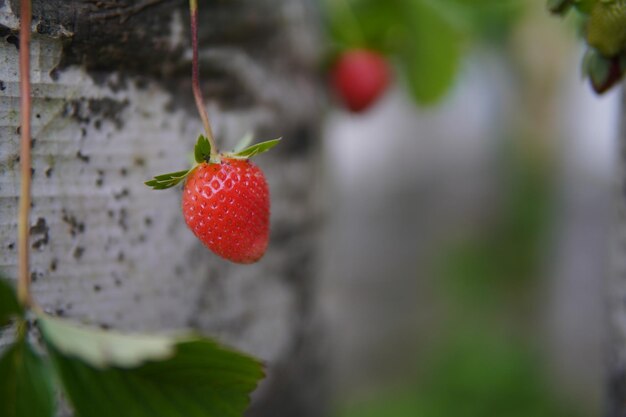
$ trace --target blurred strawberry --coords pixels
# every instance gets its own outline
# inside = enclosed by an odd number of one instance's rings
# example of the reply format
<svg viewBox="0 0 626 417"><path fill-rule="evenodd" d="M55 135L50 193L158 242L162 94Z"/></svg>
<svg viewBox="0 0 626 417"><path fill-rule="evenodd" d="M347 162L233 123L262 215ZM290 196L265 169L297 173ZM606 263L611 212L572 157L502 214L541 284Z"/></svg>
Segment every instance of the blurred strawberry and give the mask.
<svg viewBox="0 0 626 417"><path fill-rule="evenodd" d="M384 92L388 86L391 76L391 72L386 59L379 52L363 49L350 49L342 53L338 58L331 71L331 82L334 90L348 109L353 112L362 112L371 106Z"/></svg>

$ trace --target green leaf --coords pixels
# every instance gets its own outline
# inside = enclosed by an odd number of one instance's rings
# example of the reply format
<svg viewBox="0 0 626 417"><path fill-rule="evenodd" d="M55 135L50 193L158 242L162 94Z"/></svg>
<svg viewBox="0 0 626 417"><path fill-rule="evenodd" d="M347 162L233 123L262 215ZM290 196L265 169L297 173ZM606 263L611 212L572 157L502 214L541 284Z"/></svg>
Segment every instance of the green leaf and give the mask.
<svg viewBox="0 0 626 417"><path fill-rule="evenodd" d="M149 360L163 359L173 355L175 342L171 337L150 335L132 335L111 331L105 331L73 323L43 314L38 314L39 324L46 338L61 354L79 358L94 367L101 368L110 366L131 367L139 365Z"/></svg>
<svg viewBox="0 0 626 417"><path fill-rule="evenodd" d="M137 416L154 417L241 417L249 403L249 396L263 376L262 364L255 359L220 345L213 341L198 337L183 338L128 335L86 328L42 315L41 320L44 340L64 388L78 416L83 417Z"/></svg>
<svg viewBox="0 0 626 417"><path fill-rule="evenodd" d="M170 173L156 176L151 180L145 182L146 185L156 190L160 190L170 188L178 184L186 178L193 168L192 169L175 172Z"/></svg>
<svg viewBox="0 0 626 417"><path fill-rule="evenodd" d="M232 157L247 159L259 154L266 152L277 145L282 138L278 138L276 139L270 140L253 145L246 148L238 152L228 155Z"/></svg>
<svg viewBox="0 0 626 417"><path fill-rule="evenodd" d="M194 153L195 161L198 163L209 162L211 155L211 146L209 140L205 136L201 135L198 138L198 139L194 149Z"/></svg>
<svg viewBox="0 0 626 417"><path fill-rule="evenodd" d="M406 28L409 32L405 39L404 49L400 52L401 64L405 71L410 91L417 103L428 104L433 103L440 99L452 84L459 69L461 49L459 33L450 20L445 18L437 9L431 5L429 0L415 0L407 5L406 13L411 15L413 25Z"/></svg>
<svg viewBox="0 0 626 417"><path fill-rule="evenodd" d="M54 401L51 374L46 364L34 351L29 344L21 340L8 348L0 359L0 416L7 417L51 417L54 413Z"/></svg>
<svg viewBox="0 0 626 417"><path fill-rule="evenodd" d="M20 316L24 313L20 306L16 297L15 291L8 282L0 277L0 326L4 326L8 323L12 316Z"/></svg>

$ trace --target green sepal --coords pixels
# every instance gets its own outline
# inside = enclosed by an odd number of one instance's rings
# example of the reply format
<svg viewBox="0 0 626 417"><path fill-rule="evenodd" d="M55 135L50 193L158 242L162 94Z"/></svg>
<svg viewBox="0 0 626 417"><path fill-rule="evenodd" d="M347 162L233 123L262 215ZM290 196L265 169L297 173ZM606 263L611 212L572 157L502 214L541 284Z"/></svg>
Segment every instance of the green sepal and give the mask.
<svg viewBox="0 0 626 417"><path fill-rule="evenodd" d="M262 153L266 152L277 145L282 138L278 138L258 143L248 147L242 150L228 155L229 157L237 159L247 159Z"/></svg>
<svg viewBox="0 0 626 417"><path fill-rule="evenodd" d="M0 326L4 326L9 322L11 318L16 316L18 317L23 315L23 311L16 297L15 291L11 285L5 280L0 277Z"/></svg>
<svg viewBox="0 0 626 417"><path fill-rule="evenodd" d="M170 188L175 186L184 180L198 164L190 169L159 175L150 180L145 182L146 185L156 190L161 190ZM266 152L277 145L282 138L277 138L246 147L245 149L229 153L221 154L226 157L236 159L247 159L259 154ZM219 163L220 155L212 156L210 143L206 137L200 135L194 149L194 159L197 164L210 163ZM243 143L250 141L247 135L242 142Z"/></svg>
<svg viewBox="0 0 626 417"><path fill-rule="evenodd" d="M145 182L145 186L146 185L156 190L161 190L170 188L175 186L185 179L192 170L194 168L186 170L179 171L156 176L151 180Z"/></svg>
<svg viewBox="0 0 626 417"><path fill-rule="evenodd" d="M573 4L573 0L547 0L547 7L550 12L556 14L562 15L566 13L570 9Z"/></svg>
<svg viewBox="0 0 626 417"><path fill-rule="evenodd" d="M194 148L194 158L197 163L209 162L211 157L211 146L209 141L204 135L200 135Z"/></svg>

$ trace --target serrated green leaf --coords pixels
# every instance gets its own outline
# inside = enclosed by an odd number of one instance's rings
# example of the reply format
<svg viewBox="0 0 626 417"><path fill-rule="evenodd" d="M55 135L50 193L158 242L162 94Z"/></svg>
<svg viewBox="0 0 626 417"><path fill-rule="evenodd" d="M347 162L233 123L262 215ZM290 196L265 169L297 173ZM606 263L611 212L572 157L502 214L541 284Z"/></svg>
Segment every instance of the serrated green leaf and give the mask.
<svg viewBox="0 0 626 417"><path fill-rule="evenodd" d="M155 357L153 347L154 336L121 335L106 331L94 330L44 317L42 328L45 342L60 379L77 415L81 417L139 416L152 417L241 417L249 403L249 395L263 376L262 365L257 360L204 338L160 337ZM160 348L167 345L168 355L160 358ZM108 367L98 366L104 361ZM133 352L123 352L129 349Z"/></svg>
<svg viewBox="0 0 626 417"><path fill-rule="evenodd" d="M178 184L185 179L191 170L184 170L156 176L151 180L145 182L144 184L156 190L160 190L170 188Z"/></svg>
<svg viewBox="0 0 626 417"><path fill-rule="evenodd" d="M38 322L47 342L55 347L60 354L69 357L75 357L95 368L105 368L110 366L125 367L134 367L151 360L165 359L173 355L175 342L172 337L151 335L133 334L125 334L113 331L107 331L85 326L49 316L42 313L38 315Z"/></svg>
<svg viewBox="0 0 626 417"><path fill-rule="evenodd" d="M211 152L211 146L209 141L204 135L200 135L194 148L194 155L196 163L201 163L206 162L210 160Z"/></svg>
<svg viewBox="0 0 626 417"><path fill-rule="evenodd" d="M50 417L54 415L54 400L51 376L46 364L34 351L26 341L20 340L6 350L0 359L0 417Z"/></svg>
<svg viewBox="0 0 626 417"><path fill-rule="evenodd" d="M266 152L277 145L282 138L278 138L276 139L270 140L259 143L248 147L238 152L229 155L236 158L250 158L256 155Z"/></svg>
<svg viewBox="0 0 626 417"><path fill-rule="evenodd" d="M6 325L13 316L20 316L24 313L20 306L16 297L15 291L11 285L5 280L0 277L0 326Z"/></svg>

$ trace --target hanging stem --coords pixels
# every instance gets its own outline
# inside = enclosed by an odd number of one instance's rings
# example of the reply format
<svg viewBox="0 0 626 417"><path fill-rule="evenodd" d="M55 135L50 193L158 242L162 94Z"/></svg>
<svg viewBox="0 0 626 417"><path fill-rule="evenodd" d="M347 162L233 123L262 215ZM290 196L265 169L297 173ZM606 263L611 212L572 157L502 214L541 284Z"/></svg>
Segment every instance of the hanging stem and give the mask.
<svg viewBox="0 0 626 417"><path fill-rule="evenodd" d="M30 80L30 40L31 18L31 0L21 0L19 65L20 77L20 110L21 133L20 160L21 170L20 175L21 181L19 207L18 230L18 255L19 259L18 266L19 270L18 283L18 299L22 305L32 305L30 290L29 255L29 233L31 197L31 107Z"/></svg>
<svg viewBox="0 0 626 417"><path fill-rule="evenodd" d="M190 8L191 26L192 48L193 52L192 63L192 87L197 108L203 123L205 131L211 147L211 158L217 156L218 152L213 133L204 104L199 82L199 67L197 29L197 21L198 11L197 0L190 0L189 3Z"/></svg>

